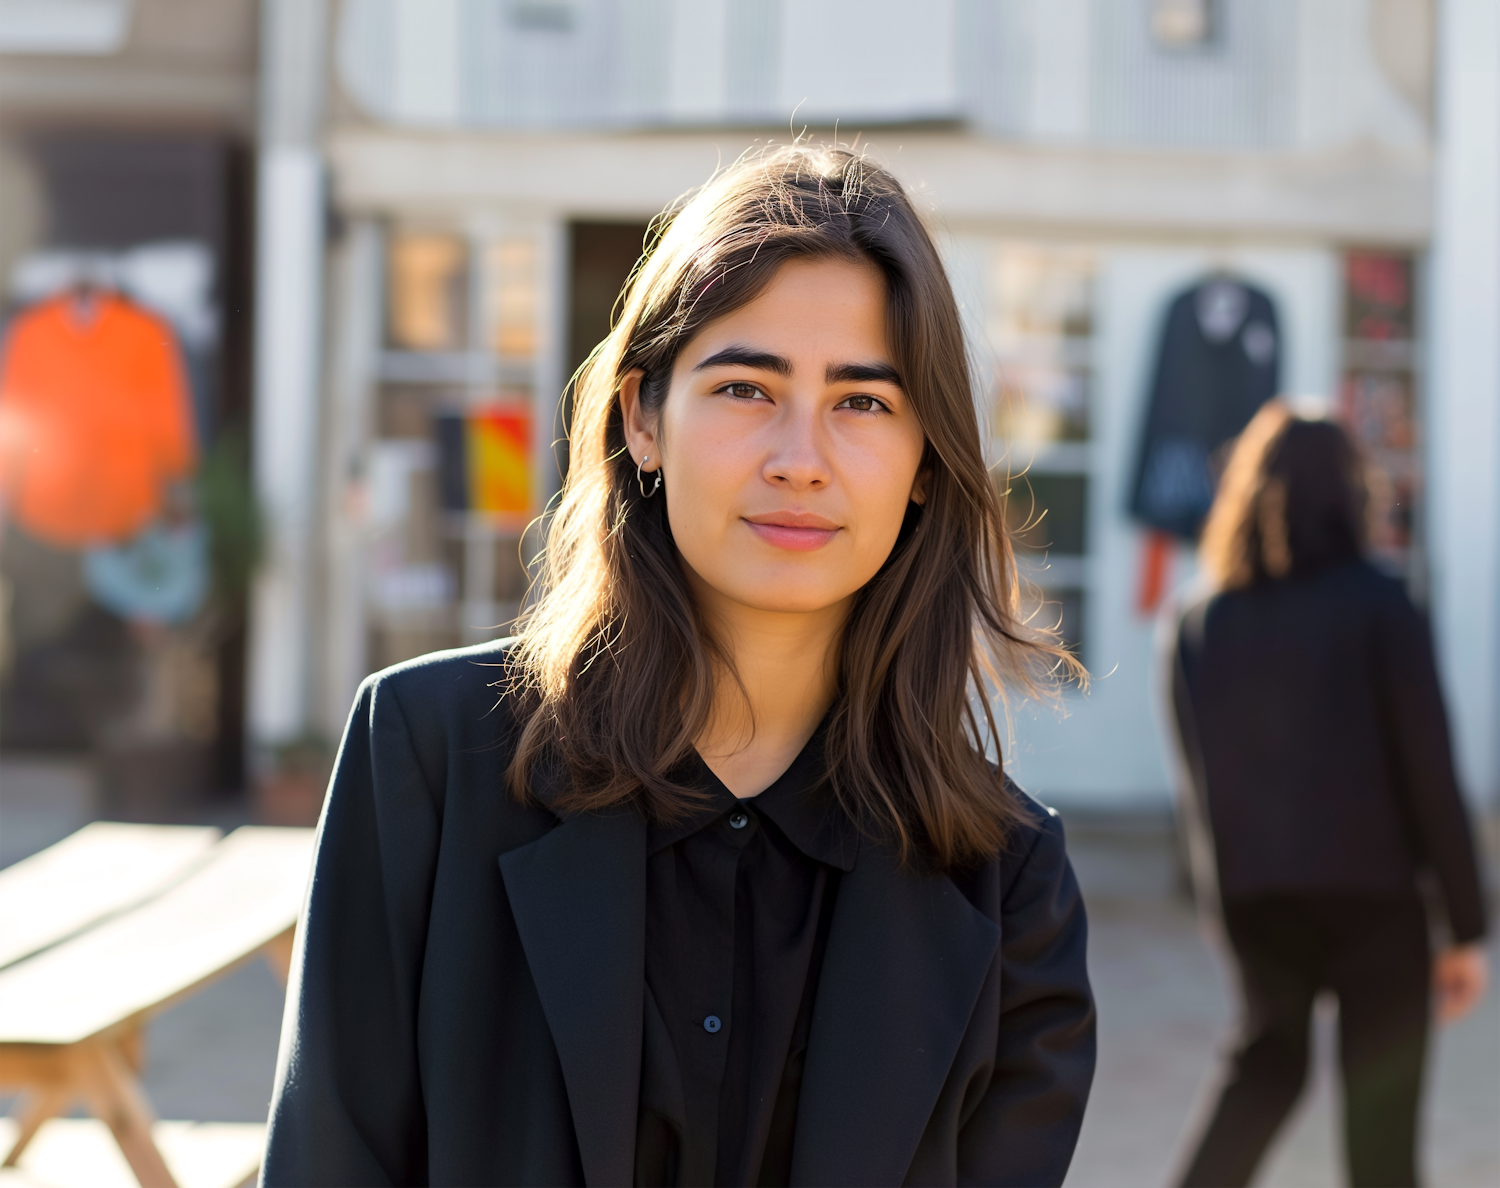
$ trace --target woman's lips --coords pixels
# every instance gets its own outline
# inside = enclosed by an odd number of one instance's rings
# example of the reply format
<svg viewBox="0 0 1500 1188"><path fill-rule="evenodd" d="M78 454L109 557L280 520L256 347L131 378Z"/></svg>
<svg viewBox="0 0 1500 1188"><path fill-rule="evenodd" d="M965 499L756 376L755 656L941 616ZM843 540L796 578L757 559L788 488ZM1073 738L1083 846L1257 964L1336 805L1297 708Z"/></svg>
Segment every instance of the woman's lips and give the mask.
<svg viewBox="0 0 1500 1188"><path fill-rule="evenodd" d="M774 547L792 551L811 551L822 547L839 531L839 527L821 517L794 515L777 516L763 518L746 518L745 522L758 537Z"/></svg>

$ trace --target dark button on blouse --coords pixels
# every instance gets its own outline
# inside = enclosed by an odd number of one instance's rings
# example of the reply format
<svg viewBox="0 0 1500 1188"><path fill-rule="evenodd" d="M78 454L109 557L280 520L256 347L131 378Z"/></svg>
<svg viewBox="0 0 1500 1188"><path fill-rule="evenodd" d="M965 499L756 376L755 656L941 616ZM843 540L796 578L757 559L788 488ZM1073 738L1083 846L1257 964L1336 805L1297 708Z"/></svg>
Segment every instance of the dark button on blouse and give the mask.
<svg viewBox="0 0 1500 1188"><path fill-rule="evenodd" d="M816 989L840 874L853 868L857 839L852 824L820 782L823 760L820 731L783 776L753 800L737 800L697 757L681 779L709 794L703 809L680 823L650 826L647 884L645 1029L635 1171L637 1185L781 1185L788 1184L803 1063Z"/></svg>

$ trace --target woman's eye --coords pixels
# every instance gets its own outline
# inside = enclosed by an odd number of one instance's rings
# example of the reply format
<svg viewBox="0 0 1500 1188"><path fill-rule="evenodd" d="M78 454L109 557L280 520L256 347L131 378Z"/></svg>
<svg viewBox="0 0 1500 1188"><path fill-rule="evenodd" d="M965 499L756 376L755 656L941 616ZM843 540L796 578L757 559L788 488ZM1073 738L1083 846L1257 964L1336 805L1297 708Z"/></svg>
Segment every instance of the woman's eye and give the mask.
<svg viewBox="0 0 1500 1188"><path fill-rule="evenodd" d="M847 398L840 403L839 407L847 407L856 411L867 412L887 411L885 405L873 396L856 394Z"/></svg>
<svg viewBox="0 0 1500 1188"><path fill-rule="evenodd" d="M720 391L738 399L754 399L762 396L760 389L753 384L745 382L735 382L724 386Z"/></svg>

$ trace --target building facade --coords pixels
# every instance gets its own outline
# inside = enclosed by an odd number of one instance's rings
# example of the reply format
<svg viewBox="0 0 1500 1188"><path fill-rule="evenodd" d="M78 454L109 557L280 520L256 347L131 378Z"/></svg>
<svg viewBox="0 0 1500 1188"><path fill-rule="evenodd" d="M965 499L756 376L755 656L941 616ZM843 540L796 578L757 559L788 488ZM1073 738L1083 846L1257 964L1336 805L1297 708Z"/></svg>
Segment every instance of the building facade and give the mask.
<svg viewBox="0 0 1500 1188"><path fill-rule="evenodd" d="M1496 497L1483 480L1454 480L1443 461L1455 447L1495 460L1494 383L1480 391L1457 379L1477 366L1436 322L1453 286L1494 286L1493 234L1478 242L1469 181L1445 181L1445 134L1481 138L1494 128L1452 129L1480 71L1462 28L1495 19L1488 2L1402 0L940 0L914 8L894 0L652 0L629 4L600 0L348 0L331 11L327 187L339 230L329 247L321 457L320 643L304 657L308 712L333 732L365 671L432 647L489 637L515 613L525 589L520 532L558 484L559 395L569 374L607 326L607 310L654 214L749 147L805 135L856 144L891 166L929 209L968 319L982 418L1024 542L1022 565L1095 676L1092 690L1057 707L1015 705L1009 762L1022 783L1055 801L1121 807L1163 802L1171 781L1153 701L1154 582L1163 589L1192 576L1191 547L1156 548L1126 510L1163 318L1173 296L1210 277L1228 277L1268 294L1278 314L1279 389L1306 409L1344 419L1365 444L1385 507L1376 546L1435 613L1467 782L1474 796L1494 797Z"/></svg>

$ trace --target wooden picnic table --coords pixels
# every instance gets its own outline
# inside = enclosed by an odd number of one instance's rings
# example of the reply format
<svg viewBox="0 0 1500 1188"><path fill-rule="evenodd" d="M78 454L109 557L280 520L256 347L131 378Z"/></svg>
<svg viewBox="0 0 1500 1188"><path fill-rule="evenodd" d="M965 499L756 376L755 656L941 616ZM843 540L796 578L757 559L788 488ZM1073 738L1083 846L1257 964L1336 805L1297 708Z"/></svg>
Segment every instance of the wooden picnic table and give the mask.
<svg viewBox="0 0 1500 1188"><path fill-rule="evenodd" d="M219 841L218 830L187 827L95 824L41 853L0 872L0 1087L28 1094L14 1142L0 1165L13 1167L39 1128L81 1099L109 1128L143 1188L177 1188L152 1135L154 1113L140 1083L145 1025L150 1017L256 956L264 956L285 982L289 970L295 926L310 870L313 830L245 826Z"/></svg>

